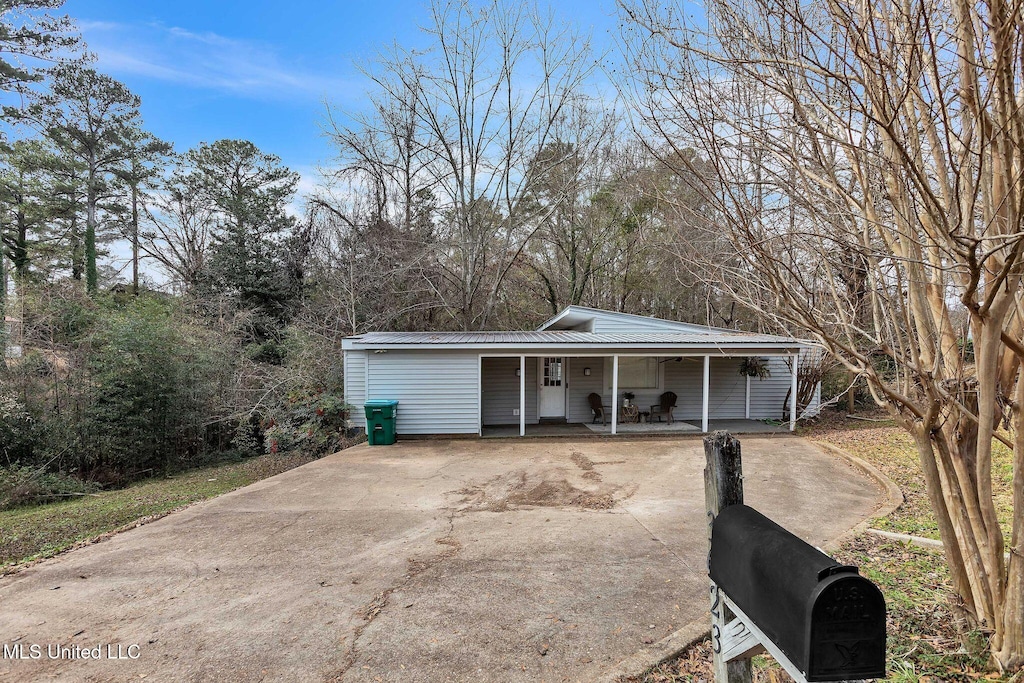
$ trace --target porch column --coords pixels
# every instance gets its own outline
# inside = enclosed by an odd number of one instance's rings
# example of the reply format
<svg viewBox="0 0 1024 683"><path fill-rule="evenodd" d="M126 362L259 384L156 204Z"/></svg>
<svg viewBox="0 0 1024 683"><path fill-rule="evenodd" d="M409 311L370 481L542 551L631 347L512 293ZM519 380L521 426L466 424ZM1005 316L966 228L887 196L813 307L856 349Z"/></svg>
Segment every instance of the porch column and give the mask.
<svg viewBox="0 0 1024 683"><path fill-rule="evenodd" d="M745 419L750 419L750 395L751 379L750 375L746 375L745 404Z"/></svg>
<svg viewBox="0 0 1024 683"><path fill-rule="evenodd" d="M526 356L521 354L520 359L520 436L525 436L526 420L526 377L527 373L526 368Z"/></svg>
<svg viewBox="0 0 1024 683"><path fill-rule="evenodd" d="M618 371L619 359L618 355L613 355L612 380L611 432L613 435L617 433L617 415Z"/></svg>
<svg viewBox="0 0 1024 683"><path fill-rule="evenodd" d="M709 430L709 395L710 373L710 355L704 355L703 378L702 407L702 432L707 433Z"/></svg>
<svg viewBox="0 0 1024 683"><path fill-rule="evenodd" d="M798 363L799 355L795 353L792 357L791 387L790 414L790 421L789 430L794 432L797 418Z"/></svg>

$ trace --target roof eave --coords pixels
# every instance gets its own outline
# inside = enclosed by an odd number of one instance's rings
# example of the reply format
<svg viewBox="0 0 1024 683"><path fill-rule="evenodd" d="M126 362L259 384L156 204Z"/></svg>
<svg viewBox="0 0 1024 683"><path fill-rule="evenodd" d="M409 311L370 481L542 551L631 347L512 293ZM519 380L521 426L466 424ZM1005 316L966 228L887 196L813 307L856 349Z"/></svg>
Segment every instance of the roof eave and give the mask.
<svg viewBox="0 0 1024 683"><path fill-rule="evenodd" d="M570 352L576 351L621 349L678 352L686 351L695 353L700 352L719 352L724 349L765 350L799 350L813 345L797 340L790 342L755 342L743 341L711 343L614 343L578 343L564 342L560 344L544 342L459 343L405 343L365 342L352 338L342 340L342 350L373 350L377 349L428 350L475 350L480 351L509 349L552 350Z"/></svg>
<svg viewBox="0 0 1024 683"><path fill-rule="evenodd" d="M534 331L544 331L557 322L569 314L573 307L572 306L568 306L560 312L546 321Z"/></svg>

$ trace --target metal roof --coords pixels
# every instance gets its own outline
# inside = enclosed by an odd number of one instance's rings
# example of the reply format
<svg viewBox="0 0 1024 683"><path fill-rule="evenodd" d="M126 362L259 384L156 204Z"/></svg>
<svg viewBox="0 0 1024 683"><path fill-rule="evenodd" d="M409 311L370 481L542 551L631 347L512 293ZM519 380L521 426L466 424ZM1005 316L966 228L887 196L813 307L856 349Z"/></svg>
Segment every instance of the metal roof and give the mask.
<svg viewBox="0 0 1024 683"><path fill-rule="evenodd" d="M351 342L363 346L394 345L433 345L484 346L494 344L508 345L512 344L554 346L562 345L601 346L637 346L664 345L695 346L801 345L798 339L768 335L720 330L712 330L706 333L683 332L594 333L573 331L493 331L471 332L371 332L346 338Z"/></svg>

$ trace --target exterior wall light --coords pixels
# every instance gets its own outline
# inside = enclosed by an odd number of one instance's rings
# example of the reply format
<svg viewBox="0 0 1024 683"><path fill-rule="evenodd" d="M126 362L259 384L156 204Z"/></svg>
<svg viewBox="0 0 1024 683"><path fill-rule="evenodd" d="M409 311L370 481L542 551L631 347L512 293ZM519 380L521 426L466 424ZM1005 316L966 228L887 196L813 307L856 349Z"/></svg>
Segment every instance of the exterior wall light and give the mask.
<svg viewBox="0 0 1024 683"><path fill-rule="evenodd" d="M590 376L591 374L591 369L588 367L584 367L583 372L584 376Z"/></svg>

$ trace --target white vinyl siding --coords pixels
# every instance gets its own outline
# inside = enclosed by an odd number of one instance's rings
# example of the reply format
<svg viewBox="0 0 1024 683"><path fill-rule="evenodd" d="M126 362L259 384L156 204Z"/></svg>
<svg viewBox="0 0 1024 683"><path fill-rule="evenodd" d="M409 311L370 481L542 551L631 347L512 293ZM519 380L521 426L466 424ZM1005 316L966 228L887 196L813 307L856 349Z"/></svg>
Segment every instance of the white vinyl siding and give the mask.
<svg viewBox="0 0 1024 683"><path fill-rule="evenodd" d="M344 378L344 399L351 407L350 418L355 425L361 423L359 416L363 415L363 404L366 399L366 351L344 351Z"/></svg>
<svg viewBox="0 0 1024 683"><path fill-rule="evenodd" d="M593 415L587 398L590 393L596 393L604 397L604 405L610 407L610 403L602 386L603 382L603 359L599 357L569 357L568 362L568 376L567 421L571 423L583 423L592 421ZM584 374L586 368L590 368L590 376ZM606 417L610 420L610 412Z"/></svg>
<svg viewBox="0 0 1024 683"><path fill-rule="evenodd" d="M750 418L755 419L771 419L789 421L789 412L786 401L786 397L791 387L791 369L786 357L768 357L768 365L771 375L763 379L751 378ZM820 383L815 392L814 398L811 403L800 417L808 417L817 415L820 409Z"/></svg>
<svg viewBox="0 0 1024 683"><path fill-rule="evenodd" d="M397 436L421 434L477 434L479 429L479 359L477 354L462 352L389 350L386 354L367 354L367 399L393 399L399 401L396 428Z"/></svg>
<svg viewBox="0 0 1024 683"><path fill-rule="evenodd" d="M481 393L484 426L520 424L520 416L513 413L520 409L520 378L516 376L516 370L520 368L520 357L483 357L482 362L482 378ZM538 424L537 411L538 401L537 390L537 358L526 358L526 424Z"/></svg>
<svg viewBox="0 0 1024 683"><path fill-rule="evenodd" d="M709 401L709 419L724 419L743 418L745 409L745 378L739 374L738 370L741 358L718 358L712 357L710 361ZM674 416L679 419L700 420L702 416L703 391L703 357L685 357L680 360L667 360L664 364L665 379L664 384L665 391L673 391L678 397Z"/></svg>

